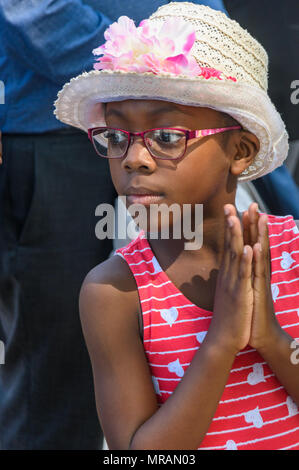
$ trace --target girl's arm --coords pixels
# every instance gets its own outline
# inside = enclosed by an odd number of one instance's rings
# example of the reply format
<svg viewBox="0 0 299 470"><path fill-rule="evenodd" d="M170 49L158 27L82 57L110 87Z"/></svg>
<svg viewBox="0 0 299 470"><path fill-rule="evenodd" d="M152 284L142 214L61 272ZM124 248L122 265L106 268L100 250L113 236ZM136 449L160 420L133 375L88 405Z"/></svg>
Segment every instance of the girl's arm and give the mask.
<svg viewBox="0 0 299 470"><path fill-rule="evenodd" d="M265 360L274 373L277 378L299 407L299 343L285 331L278 322L274 307L271 289L271 258L268 225L268 218L266 214L259 214L258 209L256 204L252 204L243 216L243 225L245 228L245 240L253 246L253 286L254 298L253 319L250 339L249 344L258 351ZM231 214L236 211L232 206L228 206Z"/></svg>
<svg viewBox="0 0 299 470"><path fill-rule="evenodd" d="M91 360L94 382L97 409L101 424L109 449L196 449L204 438L224 389L235 355L230 352L225 353L212 341L205 340L202 346L193 359L181 382L165 404L159 408L139 332L136 299L130 287L120 279L121 271L128 279L129 269L120 257L115 256L102 264L88 275L83 284L80 295L80 315L84 334Z"/></svg>
<svg viewBox="0 0 299 470"><path fill-rule="evenodd" d="M268 334L268 341L259 350L259 352L271 368L275 375L297 405L299 408L299 343L278 325L273 330L273 332Z"/></svg>
<svg viewBox="0 0 299 470"><path fill-rule="evenodd" d="M85 279L80 292L80 315L84 334L92 365L94 381L97 410L109 449L194 449L198 448L209 427L225 387L236 353L249 342L252 302L244 294L251 285L251 257L247 255L240 260L243 249L235 236L230 244L233 254L229 252L223 263L218 280L213 319L204 341L176 389L164 404L159 408L139 332L137 311L138 299L135 281L125 261L118 256L114 256L92 270ZM235 271L240 262L240 272ZM237 231L241 232L240 224Z"/></svg>

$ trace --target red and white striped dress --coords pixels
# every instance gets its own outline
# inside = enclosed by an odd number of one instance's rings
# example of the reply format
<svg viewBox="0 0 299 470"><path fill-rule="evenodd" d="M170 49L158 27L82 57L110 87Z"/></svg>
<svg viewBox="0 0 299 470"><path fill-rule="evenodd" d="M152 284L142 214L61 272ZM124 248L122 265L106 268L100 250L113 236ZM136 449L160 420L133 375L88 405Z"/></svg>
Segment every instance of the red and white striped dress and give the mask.
<svg viewBox="0 0 299 470"><path fill-rule="evenodd" d="M158 403L163 404L175 389L204 338L210 324L212 313L191 303L172 282L161 268L142 230L135 240L115 252L126 260L135 278L141 303L144 327L144 348L151 372ZM255 349L247 347L237 354L222 396L208 431L199 449L299 449L299 415L298 408L267 364ZM281 217L268 215L268 221L272 272L271 283L273 299L277 318L282 328L294 338L299 338L299 232L292 216ZM299 361L299 354L290 349L290 354L295 353L295 360Z"/></svg>

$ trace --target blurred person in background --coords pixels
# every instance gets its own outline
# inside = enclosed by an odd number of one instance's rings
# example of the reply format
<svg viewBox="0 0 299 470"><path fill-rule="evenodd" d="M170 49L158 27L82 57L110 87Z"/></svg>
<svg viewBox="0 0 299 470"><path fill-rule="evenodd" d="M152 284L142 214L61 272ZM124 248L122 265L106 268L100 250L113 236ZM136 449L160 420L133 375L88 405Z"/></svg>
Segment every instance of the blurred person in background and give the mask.
<svg viewBox="0 0 299 470"><path fill-rule="evenodd" d="M100 203L113 203L116 196L110 177L107 162L97 158L85 134L73 128L62 125L53 114L53 104L60 86L82 70L82 58L91 57L84 67L87 71L92 67L93 57L89 52L103 40L103 32L112 21L100 11L105 2L84 2L77 0L50 1L0 0L0 78L5 84L5 104L0 106L0 126L2 130L3 162L0 168L0 219L1 223L0 244L0 334L5 346L5 364L0 367L0 449L96 449L102 447L103 435L97 420L90 363L82 336L78 307L79 288L88 270L108 257L112 247L112 240L98 240L95 235L95 208Z"/></svg>
<svg viewBox="0 0 299 470"><path fill-rule="evenodd" d="M299 92L295 98L296 91L295 87L299 88L299 67L298 58L299 36L299 0L274 0L270 2L266 0L224 0L224 4L231 18L239 22L241 26L247 29L267 50L269 61L269 96L282 116L289 134L290 144L289 154L285 164L278 168L272 173L253 181L254 186L271 212L277 215L293 215L295 219L299 219L299 106L298 98Z"/></svg>

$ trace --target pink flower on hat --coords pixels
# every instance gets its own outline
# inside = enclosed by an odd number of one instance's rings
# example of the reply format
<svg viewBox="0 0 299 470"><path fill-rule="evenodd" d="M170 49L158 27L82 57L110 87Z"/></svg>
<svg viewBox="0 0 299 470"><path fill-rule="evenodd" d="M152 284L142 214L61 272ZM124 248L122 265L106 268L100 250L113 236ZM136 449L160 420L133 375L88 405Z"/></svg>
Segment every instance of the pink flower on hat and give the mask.
<svg viewBox="0 0 299 470"><path fill-rule="evenodd" d="M132 20L126 16L121 16L118 21L111 24L104 34L106 41L103 45L97 48L92 51L94 55L102 55L94 65L94 69L99 70L121 70L129 72L131 71L140 73L149 72L156 74L165 72L176 75L198 76L200 75L206 78L215 77L222 80L222 72L212 68L204 67L199 66L195 59L190 53L196 38L195 32L191 26L179 17L173 17L169 18L161 25L155 25L147 20L143 20L137 28Z"/></svg>

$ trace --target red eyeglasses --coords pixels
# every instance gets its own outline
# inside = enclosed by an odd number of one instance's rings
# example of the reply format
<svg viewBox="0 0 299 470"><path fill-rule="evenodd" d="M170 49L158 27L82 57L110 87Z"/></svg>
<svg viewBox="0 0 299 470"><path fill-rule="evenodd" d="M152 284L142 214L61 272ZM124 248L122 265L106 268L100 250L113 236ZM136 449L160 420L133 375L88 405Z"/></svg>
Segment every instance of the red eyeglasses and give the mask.
<svg viewBox="0 0 299 470"><path fill-rule="evenodd" d="M231 130L242 129L242 126L231 126L231 127L197 130L192 131L178 128L167 128L165 127L152 129L141 132L129 132L121 129L109 127L97 127L88 129L88 136L92 143L98 155L105 158L123 158L126 154L129 147L135 136L141 136L146 147L152 157L159 159L165 159L174 160L182 158L186 152L187 144L187 140L195 138L200 138Z"/></svg>

